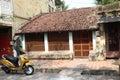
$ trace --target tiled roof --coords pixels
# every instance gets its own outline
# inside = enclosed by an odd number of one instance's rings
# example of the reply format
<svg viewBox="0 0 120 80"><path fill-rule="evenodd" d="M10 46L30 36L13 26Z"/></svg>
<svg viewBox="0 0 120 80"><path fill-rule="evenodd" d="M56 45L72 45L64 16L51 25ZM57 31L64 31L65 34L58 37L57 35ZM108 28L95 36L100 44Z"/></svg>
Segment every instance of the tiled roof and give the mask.
<svg viewBox="0 0 120 80"><path fill-rule="evenodd" d="M90 7L86 8L82 8L76 9L60 12L56 12L45 14L40 15L33 19L32 20L21 27L21 33L27 33L42 32L46 32L61 31L70 31L81 30L85 30L96 29L97 27L98 18L96 17L98 17L97 14L97 8L95 7Z"/></svg>

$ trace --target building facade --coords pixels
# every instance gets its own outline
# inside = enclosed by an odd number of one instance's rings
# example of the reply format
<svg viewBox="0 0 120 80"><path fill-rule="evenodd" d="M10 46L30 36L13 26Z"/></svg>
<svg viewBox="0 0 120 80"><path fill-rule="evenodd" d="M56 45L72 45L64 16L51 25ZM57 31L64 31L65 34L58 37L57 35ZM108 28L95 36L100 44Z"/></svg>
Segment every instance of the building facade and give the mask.
<svg viewBox="0 0 120 80"><path fill-rule="evenodd" d="M30 22L22 26L21 31L19 34L21 34L22 38L22 41L23 49L27 50L31 54L33 58L57 58L55 59L62 58L67 58L71 59L75 57L86 57L90 56L96 60L103 60L107 58L119 58L120 56L120 26L119 28L120 22L120 2L116 2L118 3L115 3L103 6L100 6L93 10L88 8L88 9L72 10L74 11L70 10L61 12L46 14L39 16L38 16ZM86 15L85 13L89 13L89 14ZM95 25L91 25L91 23L93 24ZM91 11L93 12L92 14ZM96 22L93 21L95 20ZM91 10L90 12L89 11L90 10Z"/></svg>
<svg viewBox="0 0 120 80"><path fill-rule="evenodd" d="M29 53L32 57L33 58L38 58L43 59L41 58L48 59L46 58L59 59L72 59L75 57L83 58L88 57L89 53L89 51L95 49L96 44L95 33L96 29L98 28L97 23L97 8L93 8L84 8L72 10L65 11L61 12L57 12L40 15L36 17L30 22L27 23L21 27L21 32L17 34L20 34L22 38L22 41L23 49L29 52Z"/></svg>

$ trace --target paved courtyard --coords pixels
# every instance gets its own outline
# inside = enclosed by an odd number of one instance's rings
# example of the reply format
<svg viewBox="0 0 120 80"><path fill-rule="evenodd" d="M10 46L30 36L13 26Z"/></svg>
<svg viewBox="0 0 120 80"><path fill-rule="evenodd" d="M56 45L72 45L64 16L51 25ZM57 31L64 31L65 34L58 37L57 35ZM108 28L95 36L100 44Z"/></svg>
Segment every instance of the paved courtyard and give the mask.
<svg viewBox="0 0 120 80"><path fill-rule="evenodd" d="M33 75L27 76L21 72L16 73L6 74L2 71L0 71L0 80L19 80L17 79L22 80L119 80L120 78L120 76L110 75L92 75L86 74L88 75L83 75L81 74L84 69L89 70L93 70L91 69L98 70L114 70L118 71L118 66L113 64L115 61L116 60L111 59L103 61L90 61L87 59L77 59L77 58L73 60L38 60L40 61L36 60L32 60L35 69L53 69L53 70L57 69L61 71L57 73L50 73L52 72L46 73L47 72L42 72L35 70L35 73Z"/></svg>
<svg viewBox="0 0 120 80"><path fill-rule="evenodd" d="M99 69L104 70L102 69L107 70L105 69L110 70L114 70L118 71L118 66L113 64L115 61L114 59L108 59L104 61L90 61L87 59L82 59L76 58L72 60L32 60L32 62L35 66L35 68L50 68L54 69L58 68L56 69L61 68L75 68L86 69L90 69L101 70Z"/></svg>
<svg viewBox="0 0 120 80"><path fill-rule="evenodd" d="M12 74L6 74L2 71L0 71L0 80L120 80L120 77L118 76L111 76L97 75L82 75L74 73L68 75L64 75L56 73L53 74L49 73L45 73L35 72L33 75L27 76L22 73Z"/></svg>

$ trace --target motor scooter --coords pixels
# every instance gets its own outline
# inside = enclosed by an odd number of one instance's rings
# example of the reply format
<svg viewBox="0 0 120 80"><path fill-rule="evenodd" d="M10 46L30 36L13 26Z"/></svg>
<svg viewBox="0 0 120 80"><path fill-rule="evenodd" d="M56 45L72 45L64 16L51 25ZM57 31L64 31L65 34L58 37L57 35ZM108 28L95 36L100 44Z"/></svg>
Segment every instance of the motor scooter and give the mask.
<svg viewBox="0 0 120 80"><path fill-rule="evenodd" d="M15 72L19 71L23 71L26 75L30 75L34 73L34 68L32 64L33 63L30 63L28 56L27 56L23 54L18 57L9 56L5 54L4 55L3 53L2 58L0 61L1 65L2 63L1 69L7 73L10 73L12 71L17 71ZM22 53L24 53L23 51Z"/></svg>

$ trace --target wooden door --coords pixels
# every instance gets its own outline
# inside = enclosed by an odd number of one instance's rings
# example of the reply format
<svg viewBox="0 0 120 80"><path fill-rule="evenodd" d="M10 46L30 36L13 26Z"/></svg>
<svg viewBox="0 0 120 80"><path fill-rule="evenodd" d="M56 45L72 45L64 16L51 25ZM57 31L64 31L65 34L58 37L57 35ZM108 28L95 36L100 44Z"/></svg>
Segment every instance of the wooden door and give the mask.
<svg viewBox="0 0 120 80"><path fill-rule="evenodd" d="M92 32L90 31L76 31L78 32L73 32L73 37L74 47L75 57L88 57L89 53L89 52L92 48Z"/></svg>
<svg viewBox="0 0 120 80"><path fill-rule="evenodd" d="M44 47L44 34L42 33L38 33L34 34L36 33L30 33L32 34L27 34L25 35L26 39L26 50L29 51L44 51L45 50Z"/></svg>
<svg viewBox="0 0 120 80"><path fill-rule="evenodd" d="M8 34L1 34L0 37L0 59L3 54L8 54L9 56L11 52L10 49L10 35Z"/></svg>

